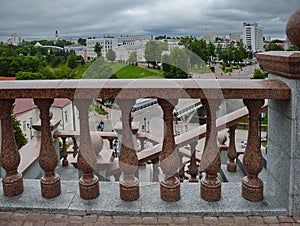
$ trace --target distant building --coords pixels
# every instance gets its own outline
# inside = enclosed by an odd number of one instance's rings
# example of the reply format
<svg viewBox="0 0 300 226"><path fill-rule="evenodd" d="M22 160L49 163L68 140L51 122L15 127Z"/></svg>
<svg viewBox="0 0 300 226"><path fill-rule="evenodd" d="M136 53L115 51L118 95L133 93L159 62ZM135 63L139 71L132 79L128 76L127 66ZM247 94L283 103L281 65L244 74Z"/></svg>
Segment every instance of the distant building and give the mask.
<svg viewBox="0 0 300 226"><path fill-rule="evenodd" d="M130 53L130 47L133 47L133 49L138 50L138 53L143 51L143 49L148 41L153 40L154 40L154 36L134 35L129 35L125 36L121 36L116 38L107 37L103 38L91 39L87 39L87 58L91 60L92 59L97 57L97 55L94 51L94 48L97 42L102 46L102 56L105 57L108 50L111 49L116 52L116 60L122 61L126 61L127 60ZM142 59L138 54L138 59L139 57L142 62L144 60ZM125 48L120 48L120 46L122 46Z"/></svg>
<svg viewBox="0 0 300 226"><path fill-rule="evenodd" d="M213 32L209 34L204 34L200 35L200 39L203 40L205 40L207 43L212 42L210 43L215 43L216 39L216 34L217 33Z"/></svg>
<svg viewBox="0 0 300 226"><path fill-rule="evenodd" d="M87 59L90 60L91 60L97 57L97 55L94 51L94 46L95 48L96 43L98 43L102 46L102 50L101 51L104 58L106 57L106 54L109 49L115 49L118 45L118 38L99 38L95 39L87 39L86 43L87 45Z"/></svg>
<svg viewBox="0 0 300 226"><path fill-rule="evenodd" d="M154 40L154 36L137 35L129 35L125 36L122 36L118 37L118 44L121 45L144 45L149 41Z"/></svg>
<svg viewBox="0 0 300 226"><path fill-rule="evenodd" d="M243 26L243 42L246 47L251 48L253 52L263 52L264 50L263 32L263 28L256 23L244 23Z"/></svg>
<svg viewBox="0 0 300 226"><path fill-rule="evenodd" d="M116 61L123 63L126 63L128 60L131 53L135 51L137 54L137 62L146 62L146 60L144 56L145 54L145 47L137 46L131 46L121 45L114 49L114 50L116 54Z"/></svg>
<svg viewBox="0 0 300 226"><path fill-rule="evenodd" d="M82 56L85 61L87 61L88 60L87 55L87 47L79 44L72 44L74 45L65 46L64 49L65 51L69 51L69 52L73 50L77 56Z"/></svg>
<svg viewBox="0 0 300 226"><path fill-rule="evenodd" d="M40 112L38 107L34 103L33 99L29 98L28 99L24 98L25 99L16 99L14 107L14 116L20 121L21 125L21 131L25 134L27 139L30 140L35 136L34 131L32 125L37 123L40 120L39 117ZM50 110L53 114L52 119L60 120L60 123L58 129L72 131L79 128L78 111L73 106L72 102L68 99L59 98L54 100L54 102L51 106Z"/></svg>
<svg viewBox="0 0 300 226"><path fill-rule="evenodd" d="M287 51L292 45L290 41L288 40L290 39L286 39L284 42L284 50Z"/></svg>
<svg viewBox="0 0 300 226"><path fill-rule="evenodd" d="M237 35L233 33L229 33L228 38L229 38L229 42L240 42L241 40L241 36L239 35Z"/></svg>
<svg viewBox="0 0 300 226"><path fill-rule="evenodd" d="M21 44L22 40L20 35L19 37L15 32L14 34L12 34L10 38L7 40L7 44L11 44L16 46Z"/></svg>

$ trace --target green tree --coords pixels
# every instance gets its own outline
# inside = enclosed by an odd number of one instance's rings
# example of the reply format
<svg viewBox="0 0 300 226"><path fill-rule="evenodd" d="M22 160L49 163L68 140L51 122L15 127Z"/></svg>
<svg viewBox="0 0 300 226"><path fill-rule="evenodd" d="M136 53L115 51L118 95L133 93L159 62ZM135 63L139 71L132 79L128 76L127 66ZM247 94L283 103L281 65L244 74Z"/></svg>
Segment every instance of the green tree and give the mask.
<svg viewBox="0 0 300 226"><path fill-rule="evenodd" d="M101 49L102 51L102 47L99 42L96 42L94 49L94 51L97 55L98 57L101 56L102 56Z"/></svg>
<svg viewBox="0 0 300 226"><path fill-rule="evenodd" d="M265 51L284 51L284 48L281 46L275 44L275 43L271 43L265 46Z"/></svg>
<svg viewBox="0 0 300 226"><path fill-rule="evenodd" d="M146 45L145 54L145 58L148 63L148 68L150 63L154 66L158 65L157 64L157 62L161 62L161 56L163 51L166 50L167 50L167 44L166 42L156 41L148 41Z"/></svg>
<svg viewBox="0 0 300 226"><path fill-rule="evenodd" d="M137 62L137 53L138 52L134 51L130 53L128 60L130 64Z"/></svg>
<svg viewBox="0 0 300 226"><path fill-rule="evenodd" d="M73 53L69 55L67 59L67 66L71 68L72 69L76 68L77 64L77 56Z"/></svg>
<svg viewBox="0 0 300 226"><path fill-rule="evenodd" d="M106 54L106 58L107 60L112 62L115 61L116 57L116 53L111 49L109 49Z"/></svg>
<svg viewBox="0 0 300 226"><path fill-rule="evenodd" d="M286 50L289 51L299 51L299 49L297 47L293 46L290 47Z"/></svg>
<svg viewBox="0 0 300 226"><path fill-rule="evenodd" d="M12 117L13 129L15 131L14 136L15 134L15 139L18 149L19 149L23 146L28 142L20 127L21 125L20 121L15 118L17 117Z"/></svg>
<svg viewBox="0 0 300 226"><path fill-rule="evenodd" d="M86 46L86 39L80 38L78 40L79 45L80 44Z"/></svg>
<svg viewBox="0 0 300 226"><path fill-rule="evenodd" d="M185 50L183 49L177 48L173 48L169 57L165 56L164 55L164 60L169 61L169 66L166 67L166 63L164 63L163 68L165 75L166 78L187 78L188 76L188 56Z"/></svg>
<svg viewBox="0 0 300 226"><path fill-rule="evenodd" d="M25 72L21 71L16 74L16 80L34 80L45 79L44 75L42 73L38 72Z"/></svg>

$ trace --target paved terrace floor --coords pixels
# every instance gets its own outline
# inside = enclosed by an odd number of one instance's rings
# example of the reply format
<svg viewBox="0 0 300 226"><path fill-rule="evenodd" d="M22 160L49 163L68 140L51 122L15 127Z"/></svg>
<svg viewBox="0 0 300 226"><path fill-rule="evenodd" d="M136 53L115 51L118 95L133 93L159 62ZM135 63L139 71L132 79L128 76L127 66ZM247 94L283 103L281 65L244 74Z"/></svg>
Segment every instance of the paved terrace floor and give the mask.
<svg viewBox="0 0 300 226"><path fill-rule="evenodd" d="M208 225L240 225L238 226L247 225L251 225L255 226L264 225L274 226L278 225L285 226L289 225L294 226L300 225L300 217L272 216L264 217L260 216L238 217L165 217L138 217L116 216L101 216L95 215L81 216L57 214L46 214L18 212L0 212L0 225L6 226L7 225L33 226L44 225L48 226L73 225L95 226L106 225L193 225L197 226Z"/></svg>
<svg viewBox="0 0 300 226"><path fill-rule="evenodd" d="M300 225L300 218L286 217L286 211L276 205L275 197L268 194L263 202L255 203L248 202L240 197L240 192L241 188L240 183L222 184L222 199L216 203L208 203L199 198L199 183L194 184L182 183L181 188L181 200L175 203L167 203L162 201L159 197L159 184L155 183L140 183L140 190L141 196L139 200L132 202L125 202L119 199L119 188L118 183L114 183L100 182L100 189L101 194L96 200L84 200L80 199L78 189L78 181L62 181L62 194L58 197L48 200L41 197L40 193L39 180L24 180L24 193L18 197L8 198L3 196L2 185L0 189L0 225L93 225ZM249 211L253 214L249 216Z"/></svg>

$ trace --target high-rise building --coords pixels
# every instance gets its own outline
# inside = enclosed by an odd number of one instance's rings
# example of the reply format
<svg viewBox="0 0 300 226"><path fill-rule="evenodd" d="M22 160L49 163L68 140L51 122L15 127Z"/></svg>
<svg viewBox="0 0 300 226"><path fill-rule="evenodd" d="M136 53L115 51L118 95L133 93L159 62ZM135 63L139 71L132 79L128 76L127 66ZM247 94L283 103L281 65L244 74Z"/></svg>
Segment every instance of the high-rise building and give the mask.
<svg viewBox="0 0 300 226"><path fill-rule="evenodd" d="M246 47L251 47L252 51L255 52L262 52L264 51L263 42L263 28L256 23L244 23L243 26L243 42Z"/></svg>

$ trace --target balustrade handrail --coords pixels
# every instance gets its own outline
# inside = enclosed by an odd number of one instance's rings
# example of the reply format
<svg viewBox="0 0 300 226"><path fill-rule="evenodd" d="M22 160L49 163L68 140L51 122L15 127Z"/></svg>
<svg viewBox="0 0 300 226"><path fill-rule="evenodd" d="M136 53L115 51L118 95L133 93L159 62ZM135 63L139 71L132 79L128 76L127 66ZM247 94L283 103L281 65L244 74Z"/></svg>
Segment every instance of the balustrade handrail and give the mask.
<svg viewBox="0 0 300 226"><path fill-rule="evenodd" d="M57 98L81 99L94 98L113 98L117 97L121 99L135 99L147 97L171 99L187 98L216 99L290 99L290 90L288 86L281 81L273 80L244 80L232 79L224 80L220 79L216 80L201 79L185 80L177 79L179 80L153 79L149 80L141 79L136 80L132 79L104 80L98 79L93 79L89 80L44 80L0 81L0 99L25 98L36 98L40 99Z"/></svg>

